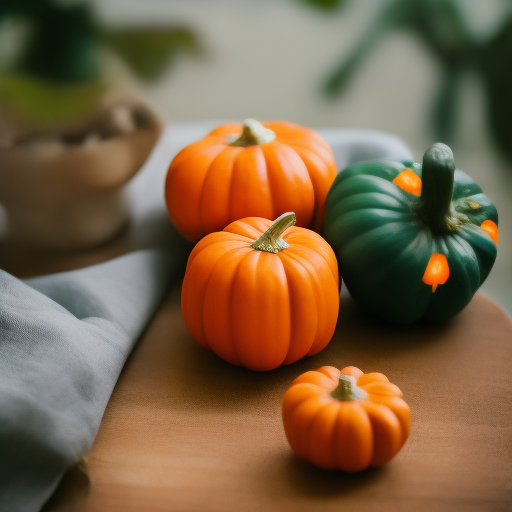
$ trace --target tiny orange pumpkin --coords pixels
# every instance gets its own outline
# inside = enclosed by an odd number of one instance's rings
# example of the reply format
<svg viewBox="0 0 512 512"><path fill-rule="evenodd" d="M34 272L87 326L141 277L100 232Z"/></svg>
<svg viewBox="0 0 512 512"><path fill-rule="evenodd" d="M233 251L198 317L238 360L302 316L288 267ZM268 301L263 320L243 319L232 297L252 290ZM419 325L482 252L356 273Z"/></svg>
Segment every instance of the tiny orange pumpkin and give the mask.
<svg viewBox="0 0 512 512"><path fill-rule="evenodd" d="M336 325L339 303L338 270L334 252L321 236L305 228L291 227L295 220L294 213L285 213L274 222L256 217L239 220L227 226L223 231L207 235L194 248L189 258L182 288L182 314L187 328L192 336L204 347L211 350L228 362L255 370L269 370L319 352L329 343Z"/></svg>
<svg viewBox="0 0 512 512"><path fill-rule="evenodd" d="M295 211L298 225L319 231L323 223L325 212L324 204L327 193L337 174L335 160L330 146L319 134L314 131L289 122L277 121L261 124L252 119L248 119L242 124L231 123L218 127L202 139L186 147L173 159L168 170L165 187L165 198L170 219L181 235L192 241L196 241L209 233L219 231L233 221L250 216L255 216L272 219L288 211Z"/></svg>
<svg viewBox="0 0 512 512"><path fill-rule="evenodd" d="M296 455L323 469L338 469L350 472L360 471L370 466L375 467L384 465L396 455L407 440L410 429L410 409L402 397L402 392L381 373L371 373L365 374L358 368L350 366L340 370L330 366L325 366L315 371L309 371L299 376L285 394L282 409L284 428L289 443Z"/></svg>

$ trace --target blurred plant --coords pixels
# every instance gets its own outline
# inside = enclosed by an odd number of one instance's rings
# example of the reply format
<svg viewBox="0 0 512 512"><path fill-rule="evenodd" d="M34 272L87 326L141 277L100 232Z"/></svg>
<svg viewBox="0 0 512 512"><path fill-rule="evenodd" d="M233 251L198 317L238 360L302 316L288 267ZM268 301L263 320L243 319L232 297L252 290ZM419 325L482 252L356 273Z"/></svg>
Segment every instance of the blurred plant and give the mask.
<svg viewBox="0 0 512 512"><path fill-rule="evenodd" d="M442 66L442 80L431 110L431 121L434 134L437 140L450 143L454 133L462 75L470 68L482 79L486 96L491 133L502 152L512 161L512 130L510 126L512 115L512 9L503 24L496 28L495 34L487 40L481 40L472 33L455 0L390 0L384 6L367 31L346 59L337 66L324 85L325 93L331 96L340 94L368 54L388 31L399 29L409 31L422 42ZM332 8L336 7L335 2L309 0L310 4L332 4Z"/></svg>
<svg viewBox="0 0 512 512"><path fill-rule="evenodd" d="M327 11L332 10L339 8L346 3L346 0L302 0L302 1L315 7L321 8Z"/></svg>
<svg viewBox="0 0 512 512"><path fill-rule="evenodd" d="M195 35L185 27L173 26L154 28L149 27L143 28L134 27L113 29L103 25L97 20L89 3L85 1L45 0L2 0L0 4L0 33L16 25L21 37L12 37L8 45L4 45L3 67L0 71L0 101L16 107L24 114L38 120L53 120L69 116L76 116L88 111L104 92L107 87L101 68L101 55L104 49L111 49L120 56L137 76L145 80L154 80L166 69L172 58L181 52L198 53L201 48ZM13 49L4 47L15 45Z"/></svg>

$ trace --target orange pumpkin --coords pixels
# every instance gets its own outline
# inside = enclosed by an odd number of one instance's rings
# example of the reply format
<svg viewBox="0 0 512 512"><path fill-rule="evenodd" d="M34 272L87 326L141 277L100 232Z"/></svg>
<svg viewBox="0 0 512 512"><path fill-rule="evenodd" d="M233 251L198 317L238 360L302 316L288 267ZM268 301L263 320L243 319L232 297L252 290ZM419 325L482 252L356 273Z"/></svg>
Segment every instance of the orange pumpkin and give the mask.
<svg viewBox="0 0 512 512"><path fill-rule="evenodd" d="M327 366L304 373L295 380L284 396L282 412L285 432L291 448L298 456L323 469L339 469L351 472L359 471L371 466L382 466L394 457L402 447L408 437L410 428L410 409L402 397L402 392L381 373L365 373L352 365L341 370Z"/></svg>
<svg viewBox="0 0 512 512"><path fill-rule="evenodd" d="M249 216L256 216L272 219L287 211L295 211L297 218L297 225L319 230L324 220L324 204L327 193L336 175L336 166L331 148L323 138L312 130L287 122L278 121L261 124L251 118L240 124L227 124L217 128L204 138L184 148L173 160L168 171L165 188L165 196L170 219L178 231L187 239L195 241L212 232L219 231L231 222Z"/></svg>
<svg viewBox="0 0 512 512"><path fill-rule="evenodd" d="M292 226L295 221L294 213L285 213L274 222L260 218L247 218L234 222L221 231L204 237L194 248L189 258L183 284L181 301L183 318L190 333L202 346L213 351L226 361L255 370L268 370L296 361L304 356L316 354L328 344L336 326L339 304L338 270L335 255L325 240L313 231Z"/></svg>

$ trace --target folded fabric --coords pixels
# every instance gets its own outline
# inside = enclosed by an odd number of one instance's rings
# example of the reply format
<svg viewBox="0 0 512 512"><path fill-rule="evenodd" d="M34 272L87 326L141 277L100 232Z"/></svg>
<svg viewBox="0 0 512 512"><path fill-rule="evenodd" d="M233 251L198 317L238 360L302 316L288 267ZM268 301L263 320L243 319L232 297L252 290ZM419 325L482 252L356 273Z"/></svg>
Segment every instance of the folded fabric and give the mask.
<svg viewBox="0 0 512 512"><path fill-rule="evenodd" d="M177 262L165 251L148 250L135 252L93 267L29 280L25 283L0 270L0 512L38 511L52 493L66 469L87 453L97 432L102 415L122 367L133 346L167 289Z"/></svg>
<svg viewBox="0 0 512 512"><path fill-rule="evenodd" d="M54 490L66 469L87 453L97 432L106 405L125 361L141 332L164 295L173 274L179 271L184 249L170 231L162 192L167 168L173 156L184 146L203 136L219 123L212 121L169 126L149 159L130 185L133 219L132 226L131 249L146 248L93 267L22 281L0 270L0 512L34 512L39 510ZM342 130L320 131L332 147L339 170L356 161L378 158L410 159L411 155L404 143L394 136L377 132Z"/></svg>

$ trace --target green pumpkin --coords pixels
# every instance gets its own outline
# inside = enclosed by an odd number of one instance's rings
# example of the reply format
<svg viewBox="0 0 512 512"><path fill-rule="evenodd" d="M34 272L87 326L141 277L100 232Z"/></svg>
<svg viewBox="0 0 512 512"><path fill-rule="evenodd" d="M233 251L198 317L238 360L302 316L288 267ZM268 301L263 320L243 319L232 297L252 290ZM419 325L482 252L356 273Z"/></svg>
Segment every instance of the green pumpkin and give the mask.
<svg viewBox="0 0 512 512"><path fill-rule="evenodd" d="M447 145L436 143L423 156L423 165L412 162L375 161L358 163L348 167L338 175L329 192L326 201L325 237L336 251L341 275L354 300L360 305L389 321L405 324L424 318L441 321L450 318L464 308L487 277L494 263L497 252L497 211L478 185L463 172L455 168L452 151ZM441 255L448 267L449 274L444 283L436 272L426 273L433 254ZM415 179L421 188L421 194L408 192L393 182L408 174ZM491 226L490 234L480 226L486 221L484 228Z"/></svg>

